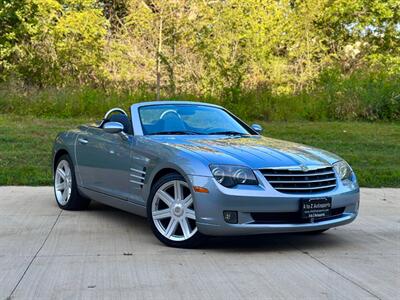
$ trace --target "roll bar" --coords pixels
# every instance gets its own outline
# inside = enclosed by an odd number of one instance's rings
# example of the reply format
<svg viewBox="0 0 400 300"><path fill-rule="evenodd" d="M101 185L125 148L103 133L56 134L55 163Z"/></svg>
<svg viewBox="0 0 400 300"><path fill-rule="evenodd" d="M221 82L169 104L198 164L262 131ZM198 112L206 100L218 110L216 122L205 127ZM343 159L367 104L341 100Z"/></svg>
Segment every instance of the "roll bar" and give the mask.
<svg viewBox="0 0 400 300"><path fill-rule="evenodd" d="M106 112L103 119L100 123L98 127L101 128L110 115L115 112L118 112L127 116L129 115L122 109L120 108L113 108Z"/></svg>

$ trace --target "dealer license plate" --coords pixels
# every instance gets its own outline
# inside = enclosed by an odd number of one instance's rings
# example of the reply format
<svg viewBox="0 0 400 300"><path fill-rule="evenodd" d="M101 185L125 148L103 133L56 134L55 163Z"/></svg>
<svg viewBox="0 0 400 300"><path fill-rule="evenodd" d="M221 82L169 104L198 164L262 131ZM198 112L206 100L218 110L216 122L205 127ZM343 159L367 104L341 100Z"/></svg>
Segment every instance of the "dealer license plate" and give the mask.
<svg viewBox="0 0 400 300"><path fill-rule="evenodd" d="M302 199L300 209L302 218L307 219L313 219L324 218L330 216L331 209L332 205L332 202L330 198L313 198L309 199Z"/></svg>

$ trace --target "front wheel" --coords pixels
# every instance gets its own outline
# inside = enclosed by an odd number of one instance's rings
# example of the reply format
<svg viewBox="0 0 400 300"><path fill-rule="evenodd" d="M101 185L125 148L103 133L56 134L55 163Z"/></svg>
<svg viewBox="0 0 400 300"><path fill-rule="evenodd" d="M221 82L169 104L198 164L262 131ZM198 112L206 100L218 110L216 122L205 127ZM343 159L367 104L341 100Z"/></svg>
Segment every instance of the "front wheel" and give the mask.
<svg viewBox="0 0 400 300"><path fill-rule="evenodd" d="M192 194L183 176L176 174L168 174L159 179L152 188L149 199L147 203L147 212L151 227L154 233L159 240L168 246L183 248L194 248L204 241L205 237L198 230L196 223L196 218Z"/></svg>

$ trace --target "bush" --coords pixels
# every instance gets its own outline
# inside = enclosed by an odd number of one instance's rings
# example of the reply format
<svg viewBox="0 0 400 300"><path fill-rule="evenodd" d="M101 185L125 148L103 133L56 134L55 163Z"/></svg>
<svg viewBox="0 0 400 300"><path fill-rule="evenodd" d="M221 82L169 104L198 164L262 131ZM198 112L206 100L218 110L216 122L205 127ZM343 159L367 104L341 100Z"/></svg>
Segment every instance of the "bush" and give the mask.
<svg viewBox="0 0 400 300"><path fill-rule="evenodd" d="M8 89L0 91L0 112L5 113L14 113L20 115L31 115L41 117L59 117L64 118L81 116L86 117L101 116L108 110L113 107L123 107L127 109L131 103L151 100L150 96L145 93L138 92L137 94L118 92L117 91L107 92L101 89L86 87L82 88L74 88L54 89L36 90L17 93L10 93Z"/></svg>
<svg viewBox="0 0 400 300"><path fill-rule="evenodd" d="M338 70L329 70L322 75L313 90L299 94L279 95L273 94L266 86L251 90L231 89L226 89L220 98L208 95L198 96L190 94L182 94L171 97L164 95L163 99L191 100L209 102L224 106L245 120L283 121L296 120L318 121L323 120L400 120L400 76L395 74L376 73L363 71L359 71L347 76L342 75ZM53 89L26 89L16 86L4 85L0 90L0 112L45 117L100 117L111 107L121 107L127 109L132 103L155 100L155 94L151 89L143 87L135 92L113 90L107 91L101 88L88 87Z"/></svg>
<svg viewBox="0 0 400 300"><path fill-rule="evenodd" d="M319 88L316 93L316 97L321 99L324 98L327 102L327 112L331 119L344 120L366 120L370 121L377 120L400 120L400 74L389 74L382 72L369 72L365 70L360 70L346 77L345 77L335 70L331 70L322 74L319 84Z"/></svg>

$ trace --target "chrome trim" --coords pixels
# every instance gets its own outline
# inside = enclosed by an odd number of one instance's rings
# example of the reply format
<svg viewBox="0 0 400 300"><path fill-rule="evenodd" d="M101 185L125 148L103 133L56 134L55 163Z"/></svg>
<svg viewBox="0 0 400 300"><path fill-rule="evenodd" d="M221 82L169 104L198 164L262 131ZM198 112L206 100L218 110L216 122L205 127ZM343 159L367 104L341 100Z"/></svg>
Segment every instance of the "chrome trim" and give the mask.
<svg viewBox="0 0 400 300"><path fill-rule="evenodd" d="M142 185L143 187L144 183L142 182L138 182L134 180L129 180L129 182L134 183L140 185Z"/></svg>
<svg viewBox="0 0 400 300"><path fill-rule="evenodd" d="M309 183L322 182L331 181L335 180L336 182L336 178L326 178L328 179L311 180L295 181L269 181L269 183Z"/></svg>
<svg viewBox="0 0 400 300"><path fill-rule="evenodd" d="M107 119L108 119L108 116L113 112L119 112L123 114L124 114L129 117L127 113L122 109L117 107L118 108L113 108L106 112L106 114L105 114L103 119L97 127L99 128L103 128L102 127Z"/></svg>
<svg viewBox="0 0 400 300"><path fill-rule="evenodd" d="M104 119L107 119L109 115L113 112L119 112L126 115L127 117L128 115L123 109L116 107L117 108L113 108L106 112L105 116L104 114Z"/></svg>
<svg viewBox="0 0 400 300"><path fill-rule="evenodd" d="M124 128L124 127L121 123L117 122L113 122L109 121L103 125L103 130L108 133L113 134L119 133L123 132Z"/></svg>
<svg viewBox="0 0 400 300"><path fill-rule="evenodd" d="M297 171L295 170L303 171L307 171L321 169L332 167L332 165L328 165L313 165L309 166L299 165L292 166L274 167L269 167L261 168L260 170L266 169L279 170L284 170Z"/></svg>
<svg viewBox="0 0 400 300"><path fill-rule="evenodd" d="M78 138L78 142L82 144L87 144L88 142L89 141L83 138Z"/></svg>
<svg viewBox="0 0 400 300"><path fill-rule="evenodd" d="M135 172L140 173L145 175L147 173L145 171L132 168L130 168L130 170Z"/></svg>
<svg viewBox="0 0 400 300"><path fill-rule="evenodd" d="M337 186L337 181L336 174L332 166L309 166L299 165L301 166L291 167L267 168L259 170L268 183L278 192L292 194L309 194L316 193L333 189Z"/></svg>
<svg viewBox="0 0 400 300"><path fill-rule="evenodd" d="M336 187L336 184L332 184L334 185L330 185L318 187L304 187L288 188L274 188L279 191L282 190L313 190L324 189L334 187Z"/></svg>
<svg viewBox="0 0 400 300"><path fill-rule="evenodd" d="M130 174L131 177L134 177L140 179L144 179L144 177L142 176L137 175L133 174Z"/></svg>
<svg viewBox="0 0 400 300"><path fill-rule="evenodd" d="M260 170L263 176L269 176L282 177L286 176L287 177L301 176L303 177L308 176L306 177L316 176L325 175L336 174L332 171L319 173L311 174L279 174L267 173L263 173L263 171L261 168Z"/></svg>

